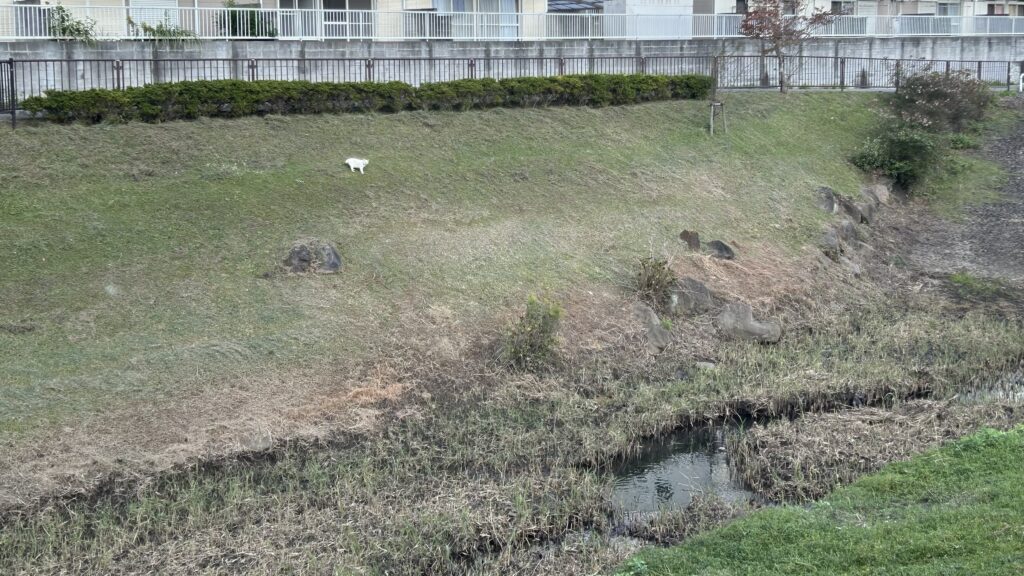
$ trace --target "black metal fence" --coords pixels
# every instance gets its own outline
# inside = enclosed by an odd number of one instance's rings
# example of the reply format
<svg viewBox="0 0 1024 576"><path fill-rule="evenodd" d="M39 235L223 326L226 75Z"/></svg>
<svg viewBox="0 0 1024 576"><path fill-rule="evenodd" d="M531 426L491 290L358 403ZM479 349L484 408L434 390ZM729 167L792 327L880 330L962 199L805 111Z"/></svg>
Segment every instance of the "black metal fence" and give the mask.
<svg viewBox="0 0 1024 576"><path fill-rule="evenodd" d="M226 79L249 80L303 80L317 82L400 81L415 85L424 83L476 78L495 79L597 73L658 74L702 74L714 76L721 89L758 88L778 88L783 82L792 88L874 89L898 88L899 79L922 71L951 72L962 70L983 81L1011 89L1018 74L1024 72L1024 62L887 59L789 56L784 60L782 75L778 59L768 56L604 56L600 57L534 58L376 58L371 59L291 58L253 59L16 60L0 63L5 91L0 97L0 111L16 107L17 101L53 90L122 89L155 83Z"/></svg>
<svg viewBox="0 0 1024 576"><path fill-rule="evenodd" d="M12 127L14 127L16 120L17 101L16 95L15 69L13 60L0 61L0 114L10 114L11 118Z"/></svg>

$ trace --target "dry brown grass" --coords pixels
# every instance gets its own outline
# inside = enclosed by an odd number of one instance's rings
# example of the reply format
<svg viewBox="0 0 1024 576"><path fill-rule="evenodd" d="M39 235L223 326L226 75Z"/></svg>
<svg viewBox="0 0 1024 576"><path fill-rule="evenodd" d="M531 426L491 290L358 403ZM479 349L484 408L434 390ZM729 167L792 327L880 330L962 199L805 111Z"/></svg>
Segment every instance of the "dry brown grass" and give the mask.
<svg viewBox="0 0 1024 576"><path fill-rule="evenodd" d="M965 405L950 401L915 400L901 404L894 408L860 408L831 413L807 414L793 421L778 421L752 427L740 436L733 437L728 447L732 462L741 478L758 494L770 500L800 502L817 499L865 474L878 470L887 463L904 460L945 442L971 433L982 427L1007 429L1024 420L1024 407L1012 404Z"/></svg>
<svg viewBox="0 0 1024 576"><path fill-rule="evenodd" d="M663 511L653 515L649 515L627 524L626 531L628 535L659 545L675 545L695 535L719 526L740 515L743 508L727 503L715 494L700 494L694 496L689 505L682 509Z"/></svg>

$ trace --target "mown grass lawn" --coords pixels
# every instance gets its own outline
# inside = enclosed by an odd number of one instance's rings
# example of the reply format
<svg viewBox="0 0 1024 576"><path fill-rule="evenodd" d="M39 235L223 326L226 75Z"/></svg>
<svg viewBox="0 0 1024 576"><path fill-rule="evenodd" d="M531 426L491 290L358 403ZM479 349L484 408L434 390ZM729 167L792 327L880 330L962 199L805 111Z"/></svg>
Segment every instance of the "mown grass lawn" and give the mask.
<svg viewBox="0 0 1024 576"><path fill-rule="evenodd" d="M674 548L647 550L629 562L624 574L733 576L744 575L840 574L863 575L1015 575L1024 572L1024 430L1020 427L1005 433L986 430L903 463L894 464L843 489L808 508L794 506L764 509Z"/></svg>
<svg viewBox="0 0 1024 576"><path fill-rule="evenodd" d="M408 316L438 309L466 324L493 322L531 294L579 286L617 286L627 283L637 256L661 252L685 226L706 235L746 243L770 242L788 251L814 238L823 219L808 197L822 183L854 195L862 177L846 160L874 123L875 94L735 94L730 99L730 133L710 138L706 133L706 102L674 102L628 107L300 117L96 126L29 125L0 139L6 167L0 177L0 324L34 327L33 332L16 335L0 330L0 435L14 435L61 426L124 404L170 402L205 388L259 381L271 374L299 390L311 372L376 354L386 335L407 328ZM274 269L293 240L314 235L337 243L347 267L336 277L258 277ZM352 155L371 159L367 175L352 174L342 161Z"/></svg>

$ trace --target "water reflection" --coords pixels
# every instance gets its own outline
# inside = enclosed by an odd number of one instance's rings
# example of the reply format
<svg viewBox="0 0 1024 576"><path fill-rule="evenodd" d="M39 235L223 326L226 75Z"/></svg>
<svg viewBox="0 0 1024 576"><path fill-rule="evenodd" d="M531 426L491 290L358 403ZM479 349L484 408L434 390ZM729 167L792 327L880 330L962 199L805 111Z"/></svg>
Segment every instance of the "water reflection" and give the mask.
<svg viewBox="0 0 1024 576"><path fill-rule="evenodd" d="M748 501L754 495L732 479L726 457L725 438L727 426L716 426L682 431L649 441L637 456L617 466L612 472L616 476L613 501L625 513L655 512L665 508L682 508L688 505L695 494L714 492L728 502Z"/></svg>

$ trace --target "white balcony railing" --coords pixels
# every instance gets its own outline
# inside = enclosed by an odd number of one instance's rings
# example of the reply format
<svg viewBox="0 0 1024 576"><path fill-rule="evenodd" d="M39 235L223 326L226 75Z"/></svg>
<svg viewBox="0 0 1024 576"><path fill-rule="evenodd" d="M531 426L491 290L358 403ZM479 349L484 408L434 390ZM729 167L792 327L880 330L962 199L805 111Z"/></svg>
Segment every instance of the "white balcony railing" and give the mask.
<svg viewBox="0 0 1024 576"><path fill-rule="evenodd" d="M94 22L94 37L99 40L112 40L178 37L204 39L289 39L318 40L333 39L390 41L436 39L495 41L510 40L645 39L674 39L739 37L742 15L644 14L554 14L382 11L208 8L63 7L72 18ZM816 35L828 37L902 36L973 36L1024 35L1024 17L922 16L839 16L833 23L816 31ZM0 9L0 41L36 39L61 39L60 27L56 25L56 6L2 5Z"/></svg>

